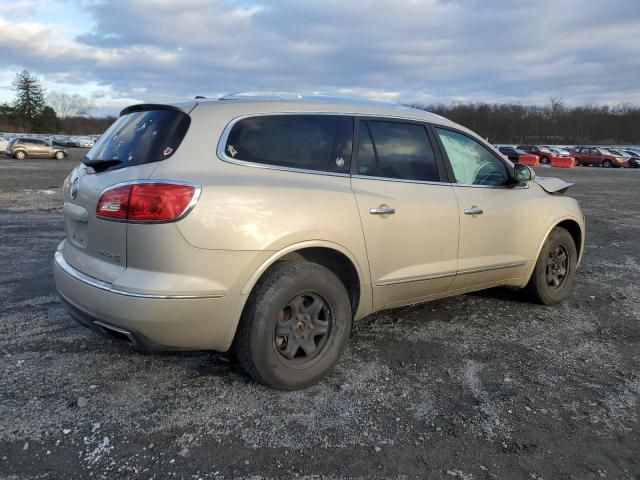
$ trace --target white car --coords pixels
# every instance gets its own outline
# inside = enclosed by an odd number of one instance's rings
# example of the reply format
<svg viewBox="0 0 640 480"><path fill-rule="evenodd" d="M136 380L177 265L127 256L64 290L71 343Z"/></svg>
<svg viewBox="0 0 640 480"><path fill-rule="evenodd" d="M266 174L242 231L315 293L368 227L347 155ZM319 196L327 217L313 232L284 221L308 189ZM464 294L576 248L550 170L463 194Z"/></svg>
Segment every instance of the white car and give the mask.
<svg viewBox="0 0 640 480"><path fill-rule="evenodd" d="M7 152L9 143L9 139L8 139L4 137L0 137L0 153L4 153Z"/></svg>

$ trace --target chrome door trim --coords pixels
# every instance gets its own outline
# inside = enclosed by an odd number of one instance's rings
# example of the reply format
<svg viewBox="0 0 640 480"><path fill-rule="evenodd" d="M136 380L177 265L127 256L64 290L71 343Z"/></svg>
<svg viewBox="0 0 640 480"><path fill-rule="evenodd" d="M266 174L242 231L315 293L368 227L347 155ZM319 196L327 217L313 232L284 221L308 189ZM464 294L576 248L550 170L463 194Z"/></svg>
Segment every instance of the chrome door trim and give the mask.
<svg viewBox="0 0 640 480"><path fill-rule="evenodd" d="M121 290L113 287L112 284L96 279L85 274L76 269L65 260L61 251L57 251L54 255L54 262L65 274L78 281L95 288L118 295L130 297L150 299L189 299L212 298L222 298L225 296L221 294L187 295L170 295L146 294Z"/></svg>
<svg viewBox="0 0 640 480"><path fill-rule="evenodd" d="M439 279L461 275L471 274L517 267L523 266L527 264L526 260L525 261L513 262L483 267L467 269L456 272L446 272L438 274L412 277L400 280L391 280L374 283L374 286L387 286L424 281Z"/></svg>
<svg viewBox="0 0 640 480"><path fill-rule="evenodd" d="M525 261L519 261L517 262L513 262L493 265L484 267L472 268L458 271L457 274L462 275L471 274L504 269L524 266L529 262Z"/></svg>
<svg viewBox="0 0 640 480"><path fill-rule="evenodd" d="M405 279L399 280L392 280L375 283L374 286L387 286L418 282L445 278L452 277L456 276L456 272L444 272L446 273L437 274L422 276L410 277Z"/></svg>

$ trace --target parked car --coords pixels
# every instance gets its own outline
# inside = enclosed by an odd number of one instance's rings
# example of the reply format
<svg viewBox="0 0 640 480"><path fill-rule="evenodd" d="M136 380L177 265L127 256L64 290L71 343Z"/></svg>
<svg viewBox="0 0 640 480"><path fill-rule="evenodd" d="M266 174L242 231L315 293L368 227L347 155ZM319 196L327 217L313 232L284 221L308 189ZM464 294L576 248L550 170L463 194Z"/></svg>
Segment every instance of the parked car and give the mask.
<svg viewBox="0 0 640 480"><path fill-rule="evenodd" d="M627 160L628 158L628 163L630 168L640 168L640 153L637 152L632 150L621 150L628 155Z"/></svg>
<svg viewBox="0 0 640 480"><path fill-rule="evenodd" d="M550 151L551 151L554 156L559 157L570 157L571 155L570 151L563 149L555 147L544 147L546 148Z"/></svg>
<svg viewBox="0 0 640 480"><path fill-rule="evenodd" d="M63 182L66 238L54 254L55 285L72 316L90 328L145 350L234 349L240 363L253 377L273 387L288 390L301 388L317 382L338 362L347 342L354 321L381 310L501 285L526 289L533 300L547 305L561 302L570 294L583 249L584 219L576 200L562 194L571 185L557 179L537 179L529 166L512 164L475 133L440 116L401 106L317 97L282 100L272 94L241 99L232 95L219 100L193 100L167 105L150 104L129 106Z"/></svg>
<svg viewBox="0 0 640 480"><path fill-rule="evenodd" d="M577 165L585 165L583 166L597 165L609 168L614 167L618 168L620 167L628 167L628 162L626 158L621 156L617 156L610 152L606 149L601 147L585 146L579 146L570 152L575 159Z"/></svg>
<svg viewBox="0 0 640 480"><path fill-rule="evenodd" d="M531 160L536 162L540 159L536 155L530 154L522 150L512 147L498 147L498 150L510 160L515 163L519 163L523 160Z"/></svg>
<svg viewBox="0 0 640 480"><path fill-rule="evenodd" d="M5 137L0 136L0 153L4 153L8 152L8 147L10 140Z"/></svg>
<svg viewBox="0 0 640 480"><path fill-rule="evenodd" d="M84 136L82 137L77 137L74 139L75 145L76 147L83 148L90 148L94 146L95 142L95 140L89 137Z"/></svg>
<svg viewBox="0 0 640 480"><path fill-rule="evenodd" d="M553 158L553 153L549 149L542 146L536 145L520 145L515 148L524 151L528 153L533 154L539 157L539 162L542 164L549 164L551 161L552 156Z"/></svg>
<svg viewBox="0 0 640 480"><path fill-rule="evenodd" d="M38 138L16 137L9 144L6 154L11 156L19 160L22 160L28 157L36 157L53 158L61 160L67 156L67 152L60 147L55 146L49 142Z"/></svg>

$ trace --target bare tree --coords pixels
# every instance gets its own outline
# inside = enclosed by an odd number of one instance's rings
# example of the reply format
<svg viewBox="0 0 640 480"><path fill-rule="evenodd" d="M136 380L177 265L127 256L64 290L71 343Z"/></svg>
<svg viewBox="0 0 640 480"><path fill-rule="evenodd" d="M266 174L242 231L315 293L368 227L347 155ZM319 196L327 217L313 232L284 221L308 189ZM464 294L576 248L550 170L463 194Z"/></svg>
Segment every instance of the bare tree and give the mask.
<svg viewBox="0 0 640 480"><path fill-rule="evenodd" d="M72 116L86 116L94 107L93 102L87 98L77 94L71 94L73 95L57 92L50 92L47 97L47 102L55 111L60 118L65 118Z"/></svg>

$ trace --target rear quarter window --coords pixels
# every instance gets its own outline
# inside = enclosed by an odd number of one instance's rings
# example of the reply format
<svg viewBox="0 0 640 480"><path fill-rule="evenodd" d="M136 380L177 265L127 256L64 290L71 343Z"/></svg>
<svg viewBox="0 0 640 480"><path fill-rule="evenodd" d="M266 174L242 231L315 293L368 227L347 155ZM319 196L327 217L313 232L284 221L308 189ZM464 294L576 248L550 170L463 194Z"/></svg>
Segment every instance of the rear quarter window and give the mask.
<svg viewBox="0 0 640 480"><path fill-rule="evenodd" d="M231 129L225 142L224 153L227 158L261 164L300 169L348 173L351 164L353 133L353 118L349 116L327 115L263 115L244 118L236 122Z"/></svg>

